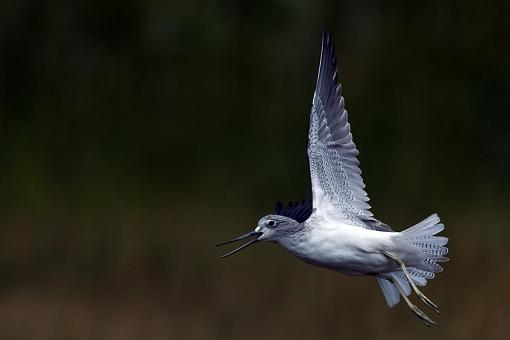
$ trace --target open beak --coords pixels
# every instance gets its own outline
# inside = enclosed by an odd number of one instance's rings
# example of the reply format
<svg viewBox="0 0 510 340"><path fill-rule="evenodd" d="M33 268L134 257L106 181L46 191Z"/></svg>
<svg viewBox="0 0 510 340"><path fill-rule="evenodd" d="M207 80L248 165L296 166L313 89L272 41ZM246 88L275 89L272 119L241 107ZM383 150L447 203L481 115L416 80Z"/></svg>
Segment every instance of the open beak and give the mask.
<svg viewBox="0 0 510 340"><path fill-rule="evenodd" d="M221 257L221 258L225 258L238 252L259 241L258 238L263 233L261 232L257 232L253 231L233 239L216 245L216 246L220 246L228 244L242 240L253 237L255 237L254 239L246 243L234 250L222 256Z"/></svg>

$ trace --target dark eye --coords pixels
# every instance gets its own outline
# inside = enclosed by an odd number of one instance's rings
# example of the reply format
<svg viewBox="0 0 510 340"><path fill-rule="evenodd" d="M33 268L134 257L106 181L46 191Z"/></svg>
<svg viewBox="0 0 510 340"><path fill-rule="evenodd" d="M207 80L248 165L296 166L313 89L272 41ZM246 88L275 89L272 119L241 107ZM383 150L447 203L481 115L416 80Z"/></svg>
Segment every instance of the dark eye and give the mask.
<svg viewBox="0 0 510 340"><path fill-rule="evenodd" d="M276 226L276 222L272 220L269 220L271 221L267 221L269 222L267 223L269 227L274 227Z"/></svg>

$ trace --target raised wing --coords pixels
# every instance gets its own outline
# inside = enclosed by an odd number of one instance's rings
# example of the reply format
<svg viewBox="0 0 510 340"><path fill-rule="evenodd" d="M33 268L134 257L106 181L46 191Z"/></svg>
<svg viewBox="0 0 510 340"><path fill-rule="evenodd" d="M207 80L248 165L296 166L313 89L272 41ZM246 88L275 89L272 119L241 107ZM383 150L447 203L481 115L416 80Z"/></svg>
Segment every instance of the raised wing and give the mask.
<svg viewBox="0 0 510 340"><path fill-rule="evenodd" d="M281 202L277 202L275 214L279 215L289 217L295 220L299 223L301 223L305 221L309 218L312 213L312 199L307 199L309 200L304 200L300 202L291 202L285 207Z"/></svg>
<svg viewBox="0 0 510 340"><path fill-rule="evenodd" d="M366 228L384 230L387 226L373 218L370 210L369 200L361 174L357 157L359 153L353 141L347 112L344 108L344 99L341 94L341 86L338 82L338 72L334 44L329 33L323 30L321 57L317 81L310 118L308 152L311 176L313 199L313 205L316 214L343 220L348 220L351 224L355 224Z"/></svg>

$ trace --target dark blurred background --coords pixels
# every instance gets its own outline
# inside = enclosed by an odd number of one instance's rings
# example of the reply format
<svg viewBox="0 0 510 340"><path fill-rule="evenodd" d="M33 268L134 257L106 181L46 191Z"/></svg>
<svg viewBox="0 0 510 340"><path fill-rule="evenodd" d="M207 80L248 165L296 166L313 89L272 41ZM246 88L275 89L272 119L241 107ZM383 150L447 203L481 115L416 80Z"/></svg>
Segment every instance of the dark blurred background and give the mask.
<svg viewBox="0 0 510 340"><path fill-rule="evenodd" d="M417 3L385 1L124 1L48 1L2 0L0 14L0 339L334 339L343 338L412 339L510 339L509 205L510 138L509 134L510 56L510 2L432 1ZM254 228L259 217L273 211L275 201L303 199L310 195L306 153L308 115L319 64L321 23L325 23L336 41L344 93L374 214L398 231L437 211L446 225L451 260L444 271L423 290L443 308L438 328L426 329L402 303L390 311L374 279L349 277L305 265L277 247L265 243L222 262L213 244Z"/></svg>

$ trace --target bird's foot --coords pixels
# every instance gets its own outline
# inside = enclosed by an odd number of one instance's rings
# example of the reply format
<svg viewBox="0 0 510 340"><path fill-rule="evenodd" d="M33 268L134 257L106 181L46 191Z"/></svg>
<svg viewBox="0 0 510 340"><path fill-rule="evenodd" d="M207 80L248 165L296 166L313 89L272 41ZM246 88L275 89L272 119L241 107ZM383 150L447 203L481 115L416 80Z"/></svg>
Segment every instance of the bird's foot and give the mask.
<svg viewBox="0 0 510 340"><path fill-rule="evenodd" d="M411 305L409 306L411 310L426 326L430 327L434 325L436 325L438 324L431 319L422 311L415 305Z"/></svg>

